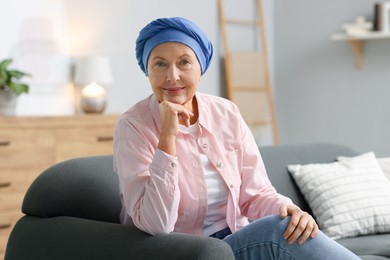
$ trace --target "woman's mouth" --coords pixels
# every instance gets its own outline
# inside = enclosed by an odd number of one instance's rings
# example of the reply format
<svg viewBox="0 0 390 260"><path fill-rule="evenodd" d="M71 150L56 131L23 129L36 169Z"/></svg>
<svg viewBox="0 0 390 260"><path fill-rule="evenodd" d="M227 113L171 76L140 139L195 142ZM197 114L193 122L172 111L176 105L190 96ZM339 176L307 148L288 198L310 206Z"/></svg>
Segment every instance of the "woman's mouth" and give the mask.
<svg viewBox="0 0 390 260"><path fill-rule="evenodd" d="M164 90L167 94L172 95L178 95L182 93L182 91L186 88L182 87L175 87L171 88L164 88Z"/></svg>

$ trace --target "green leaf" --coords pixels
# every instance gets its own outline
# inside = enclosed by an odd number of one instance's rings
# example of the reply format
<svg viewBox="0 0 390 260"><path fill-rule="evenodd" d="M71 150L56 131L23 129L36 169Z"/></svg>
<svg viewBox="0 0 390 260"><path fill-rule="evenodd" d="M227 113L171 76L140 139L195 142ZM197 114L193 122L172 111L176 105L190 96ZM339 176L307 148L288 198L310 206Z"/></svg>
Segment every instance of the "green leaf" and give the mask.
<svg viewBox="0 0 390 260"><path fill-rule="evenodd" d="M28 93L29 89L29 88L27 84L17 83L12 82L9 87L13 90L16 95L17 96L18 96L23 93Z"/></svg>
<svg viewBox="0 0 390 260"><path fill-rule="evenodd" d="M9 73L10 76L15 78L18 79L19 79L25 76L31 76L30 74L17 70L10 70Z"/></svg>
<svg viewBox="0 0 390 260"><path fill-rule="evenodd" d="M11 62L12 64L12 59L7 59L3 60L0 64L0 70L5 70L8 66Z"/></svg>
<svg viewBox="0 0 390 260"><path fill-rule="evenodd" d="M8 73L4 70L0 70L0 86L4 86L7 85L8 80L9 82L9 77Z"/></svg>
<svg viewBox="0 0 390 260"><path fill-rule="evenodd" d="M32 76L24 71L8 69L9 64L12 62L12 59L6 59L0 62L0 88L5 89L3 88L8 88L11 90L18 96L23 93L28 93L29 89L29 86L18 81L23 77L26 76Z"/></svg>

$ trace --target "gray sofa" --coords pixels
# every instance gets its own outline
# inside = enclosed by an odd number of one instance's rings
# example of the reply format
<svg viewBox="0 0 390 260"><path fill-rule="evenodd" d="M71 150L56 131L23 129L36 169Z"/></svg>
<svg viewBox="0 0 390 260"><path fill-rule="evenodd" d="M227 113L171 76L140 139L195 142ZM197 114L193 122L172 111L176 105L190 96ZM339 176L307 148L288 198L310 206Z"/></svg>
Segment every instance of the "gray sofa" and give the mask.
<svg viewBox="0 0 390 260"><path fill-rule="evenodd" d="M352 148L336 144L327 144L321 143L319 144L306 144L294 145L274 146L264 147L260 149L270 180L279 192L289 197L302 209L310 213L312 212L309 207L292 178L288 172L286 166L290 164L325 163L334 162L337 156L355 156L361 153ZM365 260L381 260L390 259L390 233L386 234L379 234L336 240L341 244L346 247Z"/></svg>
<svg viewBox="0 0 390 260"><path fill-rule="evenodd" d="M118 217L121 207L116 176L113 172L112 161L112 156L97 156L74 159L57 164L48 169L37 178L31 186L25 197L22 210L26 215L17 222L10 236L4 260L33 259L144 259L200 259L225 260L234 259L231 249L225 242L216 239L182 234L173 234L157 236L151 236L132 227L120 225ZM337 156L355 156L358 152L344 145L322 144L279 145L260 148L268 173L269 177L279 192L290 197L293 201L303 209L310 212L310 209L287 171L287 164L325 163L334 161ZM390 234L380 234L339 240L338 242L365 259L390 259Z"/></svg>

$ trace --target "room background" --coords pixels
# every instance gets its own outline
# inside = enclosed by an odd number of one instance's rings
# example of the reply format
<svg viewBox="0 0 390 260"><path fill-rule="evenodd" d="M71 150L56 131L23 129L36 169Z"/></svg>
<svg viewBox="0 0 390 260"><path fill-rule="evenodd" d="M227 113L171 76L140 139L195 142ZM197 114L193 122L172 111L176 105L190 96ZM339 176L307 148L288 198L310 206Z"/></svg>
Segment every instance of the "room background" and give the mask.
<svg viewBox="0 0 390 260"><path fill-rule="evenodd" d="M360 71L355 68L352 49L345 41L332 41L330 37L332 33L341 32L341 24L353 21L357 16L364 15L369 19L373 17L374 0L358 1L351 0L337 1L312 1L308 0L290 1L278 1L264 0L269 50L280 143L284 144L303 142L332 142L350 145L363 152L373 150L378 156L390 154L390 101L390 39L365 41L363 58L364 66ZM151 93L147 78L142 74L136 62L134 51L135 47L134 43L139 31L146 23L158 17L181 16L189 18L205 30L214 44L215 56L208 72L203 76L199 90L207 93L224 96L221 59L222 52L216 1L201 0L197 1L168 0L163 2L156 0L130 1L120 0L85 0L81 1L69 0L16 0L11 2L0 0L4 15L0 17L0 27L4 33L0 42L0 58L15 53L15 45L20 44L22 23L28 18L43 17L50 20L55 32L50 40L56 43L50 50L58 67L64 68L78 57L99 54L109 55L113 71L114 83L106 87L108 102L106 113L110 114L123 112L136 102ZM69 87L65 81L72 72L65 69L60 72L49 70L50 80L45 79L46 88L55 85L61 85L57 92L68 93ZM226 7L240 15L246 15L247 9L242 1L226 0ZM244 46L251 41L244 41L239 37L232 37L232 49ZM26 109L19 110L22 114L32 106L31 96L25 96L23 102ZM56 100L67 107L59 113L72 113L67 100ZM53 111L53 104L40 102L40 106L49 106L43 111ZM39 35L47 35L49 28ZM50 91L45 91L46 95L50 95ZM41 20L40 24L48 24Z"/></svg>
<svg viewBox="0 0 390 260"><path fill-rule="evenodd" d="M373 20L375 0L356 1L350 0L336 1L300 0L298 1L275 1L274 26L275 44L274 48L275 66L275 91L280 137L282 143L289 143L313 141L323 141L340 143L350 145L362 151L372 150L378 155L390 155L390 39L382 39L365 41L363 57L363 67L360 71L355 68L355 62L351 47L344 41L330 41L330 35L336 32L341 32L341 24L352 22L358 16L364 16L369 20Z"/></svg>

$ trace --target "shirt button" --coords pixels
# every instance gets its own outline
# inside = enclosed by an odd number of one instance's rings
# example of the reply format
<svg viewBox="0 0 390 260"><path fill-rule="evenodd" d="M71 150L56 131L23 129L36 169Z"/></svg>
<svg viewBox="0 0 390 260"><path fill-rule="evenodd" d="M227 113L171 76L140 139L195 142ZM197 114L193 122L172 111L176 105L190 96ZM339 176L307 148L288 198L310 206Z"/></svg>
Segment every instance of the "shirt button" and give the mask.
<svg viewBox="0 0 390 260"><path fill-rule="evenodd" d="M175 163L171 163L171 167L174 168L176 167L176 164Z"/></svg>
<svg viewBox="0 0 390 260"><path fill-rule="evenodd" d="M216 163L217 168L221 168L222 167L222 163L221 162L217 162L217 165Z"/></svg>
<svg viewBox="0 0 390 260"><path fill-rule="evenodd" d="M233 189L235 187L232 185L230 185L230 188Z"/></svg>
<svg viewBox="0 0 390 260"><path fill-rule="evenodd" d="M202 147L205 149L209 148L208 147L208 144L204 143Z"/></svg>

